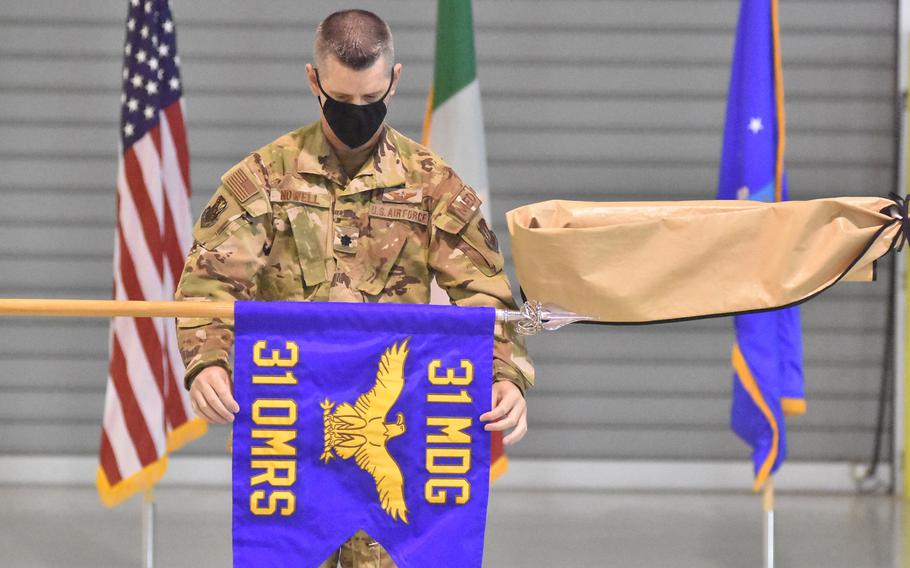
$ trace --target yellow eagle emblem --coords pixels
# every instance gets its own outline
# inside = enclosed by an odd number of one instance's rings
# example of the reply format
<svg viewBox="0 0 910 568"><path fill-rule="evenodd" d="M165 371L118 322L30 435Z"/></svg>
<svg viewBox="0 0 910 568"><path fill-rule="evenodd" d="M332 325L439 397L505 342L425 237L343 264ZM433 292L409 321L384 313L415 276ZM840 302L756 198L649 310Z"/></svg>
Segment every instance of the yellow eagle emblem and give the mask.
<svg viewBox="0 0 910 568"><path fill-rule="evenodd" d="M402 474L397 464L386 449L386 441L405 433L404 415L399 412L395 423L385 423L386 416L399 397L404 385L404 367L408 352L407 345L409 338L400 345L394 344L386 349L380 360L374 388L358 397L353 406L347 403L340 404L332 414L331 410L335 404L326 398L321 404L324 416L324 450L320 458L327 464L335 455L343 459L355 458L356 464L374 478L380 503L390 517L407 523L407 509L404 499Z"/></svg>

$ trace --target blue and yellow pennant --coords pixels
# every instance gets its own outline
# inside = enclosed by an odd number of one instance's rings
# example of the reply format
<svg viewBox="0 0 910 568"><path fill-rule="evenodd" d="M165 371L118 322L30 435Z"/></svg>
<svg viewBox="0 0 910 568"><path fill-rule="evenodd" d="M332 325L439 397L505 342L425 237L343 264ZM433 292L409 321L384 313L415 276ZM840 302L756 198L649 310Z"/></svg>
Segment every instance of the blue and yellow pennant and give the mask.
<svg viewBox="0 0 910 568"><path fill-rule="evenodd" d="M432 566L481 567L490 470L490 437L477 417L491 406L493 336L495 309L374 304L242 302L235 305L235 396L241 408L233 428L233 537L235 566L317 566L360 528L382 544L400 568Z"/></svg>
<svg viewBox="0 0 910 568"><path fill-rule="evenodd" d="M717 199L749 199L768 202L787 200L788 192L784 161L786 139L777 0L742 0L740 10L732 65ZM732 430L752 447L755 476L754 490L759 490L785 459L787 450L784 415L805 413L803 362L799 307L735 317L736 342L732 354L734 374L731 419Z"/></svg>

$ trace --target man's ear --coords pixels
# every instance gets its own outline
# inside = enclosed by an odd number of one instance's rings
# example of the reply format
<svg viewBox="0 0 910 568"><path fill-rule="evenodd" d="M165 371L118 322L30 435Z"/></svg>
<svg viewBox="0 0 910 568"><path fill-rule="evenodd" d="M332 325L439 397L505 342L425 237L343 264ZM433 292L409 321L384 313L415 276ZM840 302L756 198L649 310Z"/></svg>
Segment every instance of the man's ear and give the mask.
<svg viewBox="0 0 910 568"><path fill-rule="evenodd" d="M402 63L396 63L393 68L393 73L394 77L391 88L389 94L390 97L395 94L399 80L401 75L402 67Z"/></svg>
<svg viewBox="0 0 910 568"><path fill-rule="evenodd" d="M305 67L308 85L310 90L314 97L320 97L321 93L318 86L316 78L316 73L311 63L307 63Z"/></svg>

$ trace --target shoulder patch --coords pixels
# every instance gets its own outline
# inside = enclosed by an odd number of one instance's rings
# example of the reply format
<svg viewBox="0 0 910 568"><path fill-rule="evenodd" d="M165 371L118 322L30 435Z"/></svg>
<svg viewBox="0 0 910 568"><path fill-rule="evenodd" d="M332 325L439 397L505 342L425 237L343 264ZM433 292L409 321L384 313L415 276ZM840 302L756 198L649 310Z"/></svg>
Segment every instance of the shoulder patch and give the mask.
<svg viewBox="0 0 910 568"><path fill-rule="evenodd" d="M214 202L211 203L203 212L200 219L200 228L208 228L214 226L223 212L227 209L228 205L226 200L222 195L218 195Z"/></svg>
<svg viewBox="0 0 910 568"><path fill-rule="evenodd" d="M257 194L257 189L242 163L222 178L222 181L227 189L241 202L246 202Z"/></svg>
<svg viewBox="0 0 910 568"><path fill-rule="evenodd" d="M476 214L480 207L481 201L473 189L465 185L449 205L447 211L449 214L463 223L467 223Z"/></svg>
<svg viewBox="0 0 910 568"><path fill-rule="evenodd" d="M499 252L499 247L498 240L495 234L488 225L485 219L481 216L478 226L478 230L483 237L486 245L491 251Z"/></svg>

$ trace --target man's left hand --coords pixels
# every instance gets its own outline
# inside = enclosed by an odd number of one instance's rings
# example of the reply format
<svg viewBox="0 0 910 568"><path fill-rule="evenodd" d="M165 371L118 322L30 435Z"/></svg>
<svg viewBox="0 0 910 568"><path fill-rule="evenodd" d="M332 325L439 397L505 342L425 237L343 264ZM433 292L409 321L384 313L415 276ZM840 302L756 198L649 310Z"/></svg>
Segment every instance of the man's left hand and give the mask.
<svg viewBox="0 0 910 568"><path fill-rule="evenodd" d="M492 389L492 410L481 415L479 419L483 422L491 422L484 427L488 431L502 431L513 428L512 432L503 438L503 445L509 445L515 443L522 439L528 430L527 421L527 408L525 399L518 387L510 381L502 380L494 383Z"/></svg>

